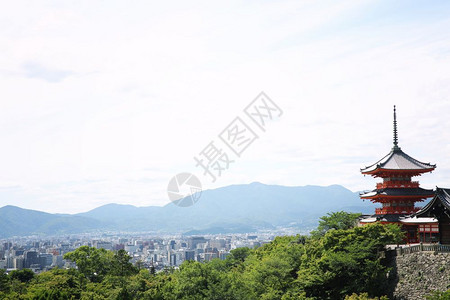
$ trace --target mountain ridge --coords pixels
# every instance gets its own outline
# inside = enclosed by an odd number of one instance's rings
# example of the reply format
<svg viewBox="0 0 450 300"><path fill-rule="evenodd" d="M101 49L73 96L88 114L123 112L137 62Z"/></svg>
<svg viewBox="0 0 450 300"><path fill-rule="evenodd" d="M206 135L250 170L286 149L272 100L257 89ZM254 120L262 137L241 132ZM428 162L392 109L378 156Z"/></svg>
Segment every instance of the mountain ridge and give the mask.
<svg viewBox="0 0 450 300"><path fill-rule="evenodd" d="M374 212L374 205L370 203L363 203L359 198L359 194L351 191L340 185L320 186L315 185L295 186L268 185L257 182L247 184L237 184L203 191L200 200L191 207L179 207L171 203L161 206L143 206L139 207L128 204L109 203L83 213L71 214L55 214L25 209L11 205L0 208L0 237L28 235L36 234L43 235L107 231L116 231L168 233L199 232L207 232L209 227L215 232L228 232L248 230L272 229L278 226L291 226L295 224L300 229L312 228L316 226L318 218L330 211L347 210L357 212L370 213Z"/></svg>

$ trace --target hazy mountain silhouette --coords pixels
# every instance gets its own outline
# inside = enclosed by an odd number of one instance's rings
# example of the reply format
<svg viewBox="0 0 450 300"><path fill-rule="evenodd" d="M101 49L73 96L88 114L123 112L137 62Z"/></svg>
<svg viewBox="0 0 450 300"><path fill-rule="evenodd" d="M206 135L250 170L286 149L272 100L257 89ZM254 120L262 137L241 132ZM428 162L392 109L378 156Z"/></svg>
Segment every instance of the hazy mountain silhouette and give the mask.
<svg viewBox="0 0 450 300"><path fill-rule="evenodd" d="M67 233L77 233L89 230L102 228L103 226L102 222L95 219L72 215L51 214L34 210L24 209L11 205L0 208L0 238L12 236L39 235L53 235Z"/></svg>
<svg viewBox="0 0 450 300"><path fill-rule="evenodd" d="M67 215L51 214L9 206L0 208L0 237L16 235L70 233L93 231L137 231L205 233L246 232L278 226L292 226L305 229L315 227L320 216L332 211L343 210L366 213L373 213L375 205L360 200L358 194L338 185L334 185L326 187L314 186L291 187L256 183L233 185L215 189L203 191L200 199L195 205L188 207L179 207L171 203L161 207L157 206L137 207L131 205L109 204L99 207L87 212L74 215Z"/></svg>

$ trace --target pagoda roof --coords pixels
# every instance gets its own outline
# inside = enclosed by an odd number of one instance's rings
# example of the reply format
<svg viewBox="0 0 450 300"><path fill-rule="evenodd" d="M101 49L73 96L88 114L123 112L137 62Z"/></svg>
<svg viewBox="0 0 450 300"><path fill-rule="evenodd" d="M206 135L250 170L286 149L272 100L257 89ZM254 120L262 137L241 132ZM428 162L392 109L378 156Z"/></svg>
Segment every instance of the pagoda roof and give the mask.
<svg viewBox="0 0 450 300"><path fill-rule="evenodd" d="M361 198L365 198L369 199L371 198L375 198L378 196L390 196L399 197L404 196L408 197L415 196L419 196L423 198L431 197L433 194L433 190L425 189L421 188L417 187L419 188L392 188L376 189L370 192L366 193L360 195Z"/></svg>
<svg viewBox="0 0 450 300"><path fill-rule="evenodd" d="M419 217L426 216L434 216L436 215L435 210L436 206L438 206L445 209L449 212L450 212L450 189L436 187L435 195L434 196L432 200L420 210L414 214L412 215L415 216Z"/></svg>
<svg viewBox="0 0 450 300"><path fill-rule="evenodd" d="M371 216L360 220L361 223L371 223L380 221L381 222L399 222L405 216L402 214L376 214Z"/></svg>
<svg viewBox="0 0 450 300"><path fill-rule="evenodd" d="M399 214L379 214L381 215L374 214L376 215L366 216L367 217L361 219L360 222L363 223L372 223L380 221L383 222L400 222L406 224L422 224L427 223L425 224L434 223L438 223L437 219L433 217L424 217L410 216Z"/></svg>
<svg viewBox="0 0 450 300"><path fill-rule="evenodd" d="M426 163L419 161L404 153L398 145L397 121L396 118L396 109L394 105L394 112L393 147L389 153L381 159L375 163L371 165L361 169L362 174L369 174L373 176L377 176L386 177L390 175L395 173L400 174L405 173L412 176L420 175L420 174L432 171L436 168L435 164Z"/></svg>
<svg viewBox="0 0 450 300"><path fill-rule="evenodd" d="M432 217L422 217L418 218L417 216L412 216L414 217L405 217L405 218L400 220L401 223L410 224L425 224L434 223L438 223L438 221L436 218Z"/></svg>
<svg viewBox="0 0 450 300"><path fill-rule="evenodd" d="M421 162L413 158L405 153L398 147L393 147L391 151L385 156L381 159L375 163L367 167L361 169L362 174L372 174L374 175L383 171L405 171L418 174L431 171L435 169L436 165L428 163Z"/></svg>

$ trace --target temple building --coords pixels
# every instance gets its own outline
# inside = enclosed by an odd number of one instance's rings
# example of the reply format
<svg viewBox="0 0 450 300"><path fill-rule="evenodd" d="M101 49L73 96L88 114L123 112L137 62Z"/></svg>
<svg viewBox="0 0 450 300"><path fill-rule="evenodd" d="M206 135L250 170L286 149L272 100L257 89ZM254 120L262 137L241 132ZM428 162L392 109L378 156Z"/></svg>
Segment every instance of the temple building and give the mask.
<svg viewBox="0 0 450 300"><path fill-rule="evenodd" d="M442 244L450 244L450 189L446 189L437 187L433 198L429 203L416 213L401 221L403 223L412 225L416 225L419 234L420 242L429 243L438 242Z"/></svg>
<svg viewBox="0 0 450 300"><path fill-rule="evenodd" d="M361 169L361 173L365 175L370 175L377 178L381 178L382 182L376 184L376 189L370 192L360 194L361 199L368 199L375 203L380 203L381 207L376 209L375 214L360 220L361 224L376 222L387 223L399 223L406 232L406 242L411 243L441 241L439 234L439 218L445 219L450 224L450 217L445 213L450 210L450 198L447 193L447 200L442 200L442 195L437 193L443 191L450 191L438 189L436 192L430 189L421 188L418 181L412 181L412 178L433 171L436 167L436 165L419 161L406 154L398 145L398 138L396 114L396 109L394 105L394 115L393 146L390 152L374 164ZM422 209L416 206L416 202L421 202L434 196L432 201ZM450 244L450 226L449 224L448 235L445 235L445 241ZM437 209L443 206L443 201L448 205L445 209ZM440 214L438 219L437 214L438 210Z"/></svg>

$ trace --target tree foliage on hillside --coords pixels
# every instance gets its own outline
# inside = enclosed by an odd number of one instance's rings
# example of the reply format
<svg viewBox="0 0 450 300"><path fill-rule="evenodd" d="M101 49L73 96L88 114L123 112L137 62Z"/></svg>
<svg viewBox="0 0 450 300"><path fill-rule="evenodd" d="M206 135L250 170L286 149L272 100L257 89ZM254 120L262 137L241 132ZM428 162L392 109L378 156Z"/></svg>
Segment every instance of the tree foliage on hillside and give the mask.
<svg viewBox="0 0 450 300"><path fill-rule="evenodd" d="M317 229L312 232L312 236L322 236L330 230L340 230L338 229L344 230L352 228L357 224L358 218L362 215L359 213L350 213L342 211L337 212L333 212L329 213L325 216L322 216L319 221L319 225Z"/></svg>
<svg viewBox="0 0 450 300"><path fill-rule="evenodd" d="M277 299L281 300L300 299L375 299L386 294L387 267L383 266L382 252L385 245L398 243L404 235L398 226L375 224L358 227L352 227L354 215L340 212L323 217L317 231L322 233L312 236L281 236L257 249L241 248L236 249L224 260L216 259L206 264L187 260L176 270L167 270L154 274L146 270L139 270L130 263L130 258L124 250L113 252L84 246L64 256L76 263L77 269L60 270L56 269L35 276L28 281L23 281L13 276L0 273L0 298L11 299L187 299L215 299L219 300L236 299Z"/></svg>

